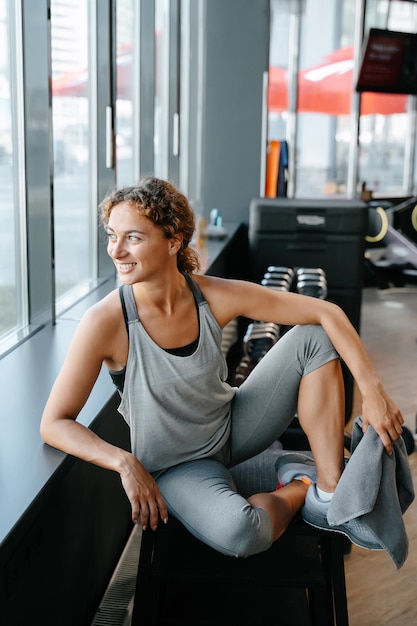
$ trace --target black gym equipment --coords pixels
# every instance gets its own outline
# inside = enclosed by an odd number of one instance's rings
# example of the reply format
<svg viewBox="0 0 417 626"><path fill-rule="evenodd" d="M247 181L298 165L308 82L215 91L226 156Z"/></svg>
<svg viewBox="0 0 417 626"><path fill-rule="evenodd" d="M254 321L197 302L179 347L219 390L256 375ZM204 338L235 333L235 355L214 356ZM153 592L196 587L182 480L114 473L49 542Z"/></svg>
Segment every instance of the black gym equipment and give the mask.
<svg viewBox="0 0 417 626"><path fill-rule="evenodd" d="M417 283L417 197L414 196L399 204L395 205L387 201L380 202L374 201L369 202L368 213L368 226L365 238L365 278L368 283L373 284L382 290L391 286L402 287L408 283Z"/></svg>

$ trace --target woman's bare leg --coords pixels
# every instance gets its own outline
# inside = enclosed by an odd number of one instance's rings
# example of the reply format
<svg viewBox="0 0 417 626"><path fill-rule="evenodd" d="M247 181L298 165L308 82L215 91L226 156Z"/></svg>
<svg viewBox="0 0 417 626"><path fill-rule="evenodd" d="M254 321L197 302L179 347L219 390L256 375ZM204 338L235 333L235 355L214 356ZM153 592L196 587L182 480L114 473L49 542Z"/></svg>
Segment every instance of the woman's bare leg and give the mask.
<svg viewBox="0 0 417 626"><path fill-rule="evenodd" d="M336 358L303 377L300 383L298 405L298 417L301 425L308 438L317 468L317 486L327 492L334 492L344 467L344 436L345 414L344 382L340 362ZM276 492L255 494L248 499L252 505L264 509L271 519L274 540L281 536L304 503L308 485L299 480L295 480Z"/></svg>
<svg viewBox="0 0 417 626"><path fill-rule="evenodd" d="M331 361L319 368L304 376L301 381L299 390L298 413L300 424L307 436L313 454L317 469L317 486L324 491L330 492L334 491L344 468L344 442L345 408L344 384L340 361L336 359Z"/></svg>
<svg viewBox="0 0 417 626"><path fill-rule="evenodd" d="M247 499L254 506L265 510L268 514L272 523L273 535L273 541L277 540L287 528L292 520L303 505L307 491L308 485L299 480L295 480L286 486L273 492L255 494Z"/></svg>

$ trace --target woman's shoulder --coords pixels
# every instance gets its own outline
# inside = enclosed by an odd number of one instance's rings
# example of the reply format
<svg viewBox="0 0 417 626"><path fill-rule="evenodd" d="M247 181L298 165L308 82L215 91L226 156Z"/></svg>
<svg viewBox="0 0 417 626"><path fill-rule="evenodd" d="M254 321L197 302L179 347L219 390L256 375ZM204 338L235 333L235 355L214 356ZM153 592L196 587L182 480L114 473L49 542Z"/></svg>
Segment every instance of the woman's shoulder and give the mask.
<svg viewBox="0 0 417 626"><path fill-rule="evenodd" d="M255 286L255 284L243 279L238 279L224 278L213 276L198 274L192 274L191 277L197 284L203 293L208 296L209 292L214 295L218 294L220 296L227 292L227 293L231 294L235 293L238 294L251 289Z"/></svg>
<svg viewBox="0 0 417 626"><path fill-rule="evenodd" d="M125 363L127 347L127 338L125 324L118 289L116 289L108 294L101 300L89 308L84 314L81 319L74 337L74 344L79 351L85 356L86 352L89 352L102 360L120 363Z"/></svg>
<svg viewBox="0 0 417 626"><path fill-rule="evenodd" d="M247 314L247 304L251 301L261 295L257 292L252 291L260 286L244 280L220 278L213 276L197 275L192 277L200 289L211 310L218 322L222 327L235 317Z"/></svg>
<svg viewBox="0 0 417 626"><path fill-rule="evenodd" d="M119 290L119 288L116 288L96 303L87 309L83 316L83 321L87 324L94 324L97 328L97 325L103 324L107 325L123 318Z"/></svg>

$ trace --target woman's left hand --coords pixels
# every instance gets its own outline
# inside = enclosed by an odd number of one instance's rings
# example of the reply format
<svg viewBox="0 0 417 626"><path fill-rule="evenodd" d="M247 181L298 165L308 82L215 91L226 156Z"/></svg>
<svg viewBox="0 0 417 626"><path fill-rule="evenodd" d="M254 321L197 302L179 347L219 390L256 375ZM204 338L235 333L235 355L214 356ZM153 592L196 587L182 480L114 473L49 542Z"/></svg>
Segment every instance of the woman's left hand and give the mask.
<svg viewBox="0 0 417 626"><path fill-rule="evenodd" d="M387 453L392 455L393 449L393 442L397 440L402 434L404 419L399 408L382 388L371 398L363 398L362 409L362 418L363 430L365 433L370 424L380 437Z"/></svg>

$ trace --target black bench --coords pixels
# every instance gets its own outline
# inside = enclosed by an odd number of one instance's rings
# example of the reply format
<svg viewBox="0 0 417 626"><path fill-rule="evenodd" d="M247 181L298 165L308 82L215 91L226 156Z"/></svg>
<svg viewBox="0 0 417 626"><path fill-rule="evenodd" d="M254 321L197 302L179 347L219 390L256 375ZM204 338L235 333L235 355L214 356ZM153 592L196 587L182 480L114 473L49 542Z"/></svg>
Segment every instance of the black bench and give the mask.
<svg viewBox="0 0 417 626"><path fill-rule="evenodd" d="M298 516L280 539L275 542L268 551L244 559L225 556L193 537L180 522L171 516L168 525L161 524L155 532L148 529L143 533L132 622L132 626L171 626L191 624L195 626L241 626L257 624L273 624L305 626L347 626L348 620L344 567L346 541L341 535L317 530L309 526ZM276 452L269 450L236 467L233 471L239 489L245 495L268 489L273 490L276 484L275 464Z"/></svg>

